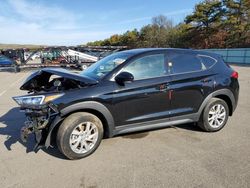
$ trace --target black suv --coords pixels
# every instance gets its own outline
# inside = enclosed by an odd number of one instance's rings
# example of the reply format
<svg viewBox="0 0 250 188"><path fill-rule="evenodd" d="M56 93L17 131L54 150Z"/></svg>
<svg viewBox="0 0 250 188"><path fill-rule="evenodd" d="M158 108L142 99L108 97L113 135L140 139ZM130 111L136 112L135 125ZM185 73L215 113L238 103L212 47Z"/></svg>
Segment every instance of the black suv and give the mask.
<svg viewBox="0 0 250 188"><path fill-rule="evenodd" d="M78 159L88 156L96 150L103 137L112 137L116 135L132 132L165 127L185 123L196 122L204 131L213 132L222 129L228 120L228 116L232 115L237 105L239 90L238 73L229 67L223 60L221 56L207 52L181 49L135 49L120 52L107 56L80 73L73 73L63 69L42 69L30 75L20 89L28 90L29 94L25 96L14 97L15 101L21 106L21 110L25 111L27 119L21 133L21 137L25 142L29 133L35 133L36 143L36 150L42 146L50 147L56 142L61 152L70 159Z"/></svg>

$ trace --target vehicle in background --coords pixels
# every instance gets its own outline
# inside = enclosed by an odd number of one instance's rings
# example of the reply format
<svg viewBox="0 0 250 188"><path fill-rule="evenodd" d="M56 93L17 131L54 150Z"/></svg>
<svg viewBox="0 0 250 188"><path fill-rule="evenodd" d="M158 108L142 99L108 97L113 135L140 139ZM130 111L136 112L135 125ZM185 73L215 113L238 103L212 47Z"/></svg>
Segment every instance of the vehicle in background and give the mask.
<svg viewBox="0 0 250 188"><path fill-rule="evenodd" d="M41 57L41 53L39 52L34 53L34 54L31 52L24 52L24 58L26 61L29 57L31 60L39 59Z"/></svg>
<svg viewBox="0 0 250 188"><path fill-rule="evenodd" d="M0 55L0 71L5 70L9 70L13 71L18 72L18 68L15 62L12 60L2 55Z"/></svg>

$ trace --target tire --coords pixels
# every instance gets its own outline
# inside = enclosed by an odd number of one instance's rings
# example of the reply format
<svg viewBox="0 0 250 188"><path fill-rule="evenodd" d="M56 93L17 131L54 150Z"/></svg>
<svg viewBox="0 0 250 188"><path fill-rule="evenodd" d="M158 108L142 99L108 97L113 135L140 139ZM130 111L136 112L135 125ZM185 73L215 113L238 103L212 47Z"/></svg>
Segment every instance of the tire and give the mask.
<svg viewBox="0 0 250 188"><path fill-rule="evenodd" d="M198 123L198 126L202 129L207 132L215 132L220 130L224 127L227 122L229 114L229 109L227 104L224 100L217 98L212 98L208 103L203 111L203 112ZM222 112L220 114L217 110L217 117L213 118L215 116L211 113L213 113L219 108L222 110L218 110ZM223 110L224 108L225 116L221 115L223 114ZM216 123L216 118L219 121L217 122ZM220 106L222 107L220 108L219 105ZM218 108L215 107L217 106ZM223 117L225 118L222 118Z"/></svg>
<svg viewBox="0 0 250 188"><path fill-rule="evenodd" d="M96 150L100 144L103 137L103 126L101 121L99 118L92 114L84 112L79 112L72 114L65 119L60 126L57 133L57 143L58 147L62 154L63 154L69 159L80 159L88 156Z"/></svg>

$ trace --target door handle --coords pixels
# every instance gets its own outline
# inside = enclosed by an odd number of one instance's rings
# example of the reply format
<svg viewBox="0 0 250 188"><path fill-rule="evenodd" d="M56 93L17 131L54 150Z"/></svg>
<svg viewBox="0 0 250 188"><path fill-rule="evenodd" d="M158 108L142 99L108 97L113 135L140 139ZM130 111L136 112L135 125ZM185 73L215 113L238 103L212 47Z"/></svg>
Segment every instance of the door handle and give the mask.
<svg viewBox="0 0 250 188"><path fill-rule="evenodd" d="M158 88L160 91L164 91L168 90L169 84L167 83L163 84L160 84L158 87Z"/></svg>
<svg viewBox="0 0 250 188"><path fill-rule="evenodd" d="M208 79L203 79L202 82L204 83L208 83L212 81L212 79L206 78Z"/></svg>

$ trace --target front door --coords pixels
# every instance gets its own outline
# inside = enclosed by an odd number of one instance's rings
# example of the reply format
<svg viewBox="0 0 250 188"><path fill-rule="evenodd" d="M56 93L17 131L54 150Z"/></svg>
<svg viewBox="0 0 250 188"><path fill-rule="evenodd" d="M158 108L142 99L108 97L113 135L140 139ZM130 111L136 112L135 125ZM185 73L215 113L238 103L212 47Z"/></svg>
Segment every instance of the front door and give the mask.
<svg viewBox="0 0 250 188"><path fill-rule="evenodd" d="M168 92L168 86L170 81L170 77L167 70L166 55L163 53L151 53L139 57L133 60L126 66L120 72L130 72L134 77L134 81L130 83L125 83L125 86L121 86L114 82L115 91L113 97L114 113L115 124L118 126L153 120L163 118L168 118L169 114L170 104Z"/></svg>

